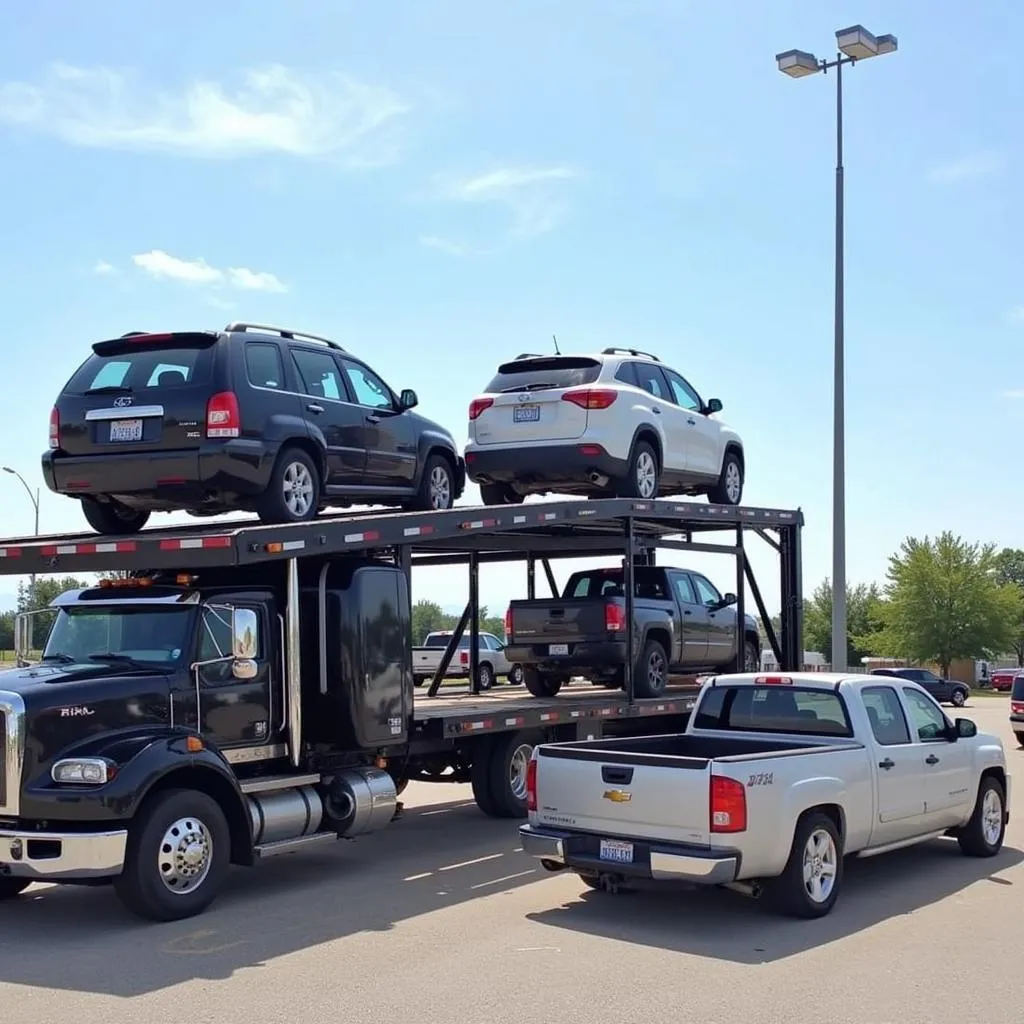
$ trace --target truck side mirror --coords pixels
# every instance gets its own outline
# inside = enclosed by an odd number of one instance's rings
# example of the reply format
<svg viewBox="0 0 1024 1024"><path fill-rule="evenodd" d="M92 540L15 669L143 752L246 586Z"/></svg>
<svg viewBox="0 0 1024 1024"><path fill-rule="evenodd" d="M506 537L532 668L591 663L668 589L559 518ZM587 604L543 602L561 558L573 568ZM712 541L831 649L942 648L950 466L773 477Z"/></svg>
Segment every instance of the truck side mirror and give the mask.
<svg viewBox="0 0 1024 1024"><path fill-rule="evenodd" d="M259 623L256 611L248 608L232 608L232 673L236 679L245 680L254 678L258 670L256 659L259 649Z"/></svg>
<svg viewBox="0 0 1024 1024"><path fill-rule="evenodd" d="M402 389L399 399L399 405L402 411L411 409L418 405L418 397L416 392L412 389Z"/></svg>
<svg viewBox="0 0 1024 1024"><path fill-rule="evenodd" d="M955 733L957 738L974 738L977 734L977 727L975 722L971 720L962 718L957 718L955 722Z"/></svg>
<svg viewBox="0 0 1024 1024"><path fill-rule="evenodd" d="M723 595L718 607L723 608L736 604L738 599L736 594L730 592Z"/></svg>

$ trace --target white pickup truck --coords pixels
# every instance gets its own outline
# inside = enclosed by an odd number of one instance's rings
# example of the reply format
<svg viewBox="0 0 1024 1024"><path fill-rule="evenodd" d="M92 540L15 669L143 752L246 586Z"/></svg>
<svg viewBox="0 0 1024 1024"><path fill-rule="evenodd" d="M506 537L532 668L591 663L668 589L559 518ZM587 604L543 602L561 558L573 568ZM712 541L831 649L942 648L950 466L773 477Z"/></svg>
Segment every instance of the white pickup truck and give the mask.
<svg viewBox="0 0 1024 1024"><path fill-rule="evenodd" d="M945 835L954 836L967 856L989 857L1001 850L1008 816L1010 778L1001 741L962 717L952 722L924 688L905 680L821 673L719 675L706 680L683 734L545 743L534 748L527 774L528 823L520 827L523 848L551 871L574 870L588 886L613 891L644 880L720 885L765 898L777 912L811 919L829 913L840 894L845 856L868 857Z"/></svg>
<svg viewBox="0 0 1024 1024"><path fill-rule="evenodd" d="M506 645L493 634L485 632L479 632L478 685L481 690L488 690L494 685L498 677L505 676L511 685L521 685L523 681L523 666L509 662L505 654ZM412 647L412 667L415 686L421 686L432 678L453 635L452 631L436 631L427 634L423 646ZM468 677L470 664L470 636L468 630L461 636L458 648L448 668L446 677Z"/></svg>

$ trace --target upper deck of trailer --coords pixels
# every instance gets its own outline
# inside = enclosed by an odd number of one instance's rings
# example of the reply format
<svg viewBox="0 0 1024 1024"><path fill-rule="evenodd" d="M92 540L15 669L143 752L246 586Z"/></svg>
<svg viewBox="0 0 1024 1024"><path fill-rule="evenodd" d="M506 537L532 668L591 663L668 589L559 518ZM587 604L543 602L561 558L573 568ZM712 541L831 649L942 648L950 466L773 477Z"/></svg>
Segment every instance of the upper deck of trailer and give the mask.
<svg viewBox="0 0 1024 1024"><path fill-rule="evenodd" d="M803 526L802 511L719 505L662 499L655 501L611 498L528 503L516 506L458 507L444 511L407 513L390 510L323 516L306 523L267 525L251 519L143 530L135 535L112 537L89 534L35 536L0 540L0 575L95 572L241 566L296 557L325 556L399 546L426 551L527 552L531 535L549 545L590 540L592 553L599 554L602 544L620 548L628 529L639 540L741 528L759 529Z"/></svg>

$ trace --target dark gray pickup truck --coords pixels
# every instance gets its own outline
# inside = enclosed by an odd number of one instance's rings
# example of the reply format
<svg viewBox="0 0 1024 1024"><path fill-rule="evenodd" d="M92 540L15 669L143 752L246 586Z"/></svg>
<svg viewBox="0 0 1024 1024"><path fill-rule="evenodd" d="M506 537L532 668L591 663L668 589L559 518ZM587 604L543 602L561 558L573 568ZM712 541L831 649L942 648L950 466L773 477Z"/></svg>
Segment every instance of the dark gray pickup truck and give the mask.
<svg viewBox="0 0 1024 1024"><path fill-rule="evenodd" d="M637 697L661 696L671 676L693 676L704 672L755 671L760 667L760 639L755 619L748 615L738 644L736 595L722 595L706 577L694 571L667 567L637 567L634 571L634 692ZM572 675L585 675L597 685L623 686L626 659L625 608L622 568L579 571L570 577L560 598L511 601L506 620L507 658L523 667L525 684L530 693L539 697L553 696Z"/></svg>

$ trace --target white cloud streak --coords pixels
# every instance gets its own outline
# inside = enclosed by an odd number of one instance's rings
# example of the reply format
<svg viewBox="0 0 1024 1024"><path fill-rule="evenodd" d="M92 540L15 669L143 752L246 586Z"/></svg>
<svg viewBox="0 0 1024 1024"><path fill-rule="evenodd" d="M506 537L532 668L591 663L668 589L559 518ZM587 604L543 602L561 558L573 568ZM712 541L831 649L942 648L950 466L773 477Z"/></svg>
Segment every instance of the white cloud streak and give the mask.
<svg viewBox="0 0 1024 1024"><path fill-rule="evenodd" d="M115 273L115 267L107 261L100 259L93 265L93 273L103 276Z"/></svg>
<svg viewBox="0 0 1024 1024"><path fill-rule="evenodd" d="M998 153L993 151L981 152L958 159L935 165L928 171L928 176L931 181L942 184L952 184L988 176L999 172L1003 167L1003 157Z"/></svg>
<svg viewBox="0 0 1024 1024"><path fill-rule="evenodd" d="M438 194L442 200L467 204L493 204L506 208L511 218L510 235L515 239L527 239L550 232L562 221L569 207L561 194L565 183L578 177L577 172L565 166L536 168L506 167L469 177L441 179L438 183Z"/></svg>
<svg viewBox="0 0 1024 1024"><path fill-rule="evenodd" d="M241 267L216 268L202 258L184 259L173 256L162 250L155 249L148 252L134 255L131 262L155 279L175 281L189 285L232 289L244 291L257 291L281 294L287 292L287 286L272 273Z"/></svg>
<svg viewBox="0 0 1024 1024"><path fill-rule="evenodd" d="M156 91L135 80L129 73L105 67L85 68L56 63L37 83L17 81L0 84L0 122L56 137L65 143L83 147L165 153L198 158L236 158L274 153L303 158L338 158L351 167L366 167L393 162L402 150L397 131L413 107L389 88L366 83L340 72L309 75L276 65L245 71L235 89L214 80L195 80L174 91Z"/></svg>

